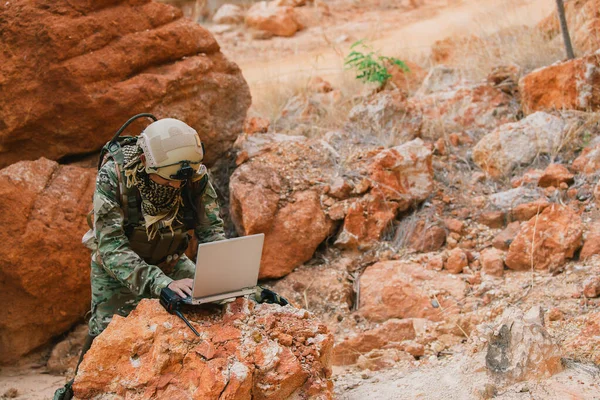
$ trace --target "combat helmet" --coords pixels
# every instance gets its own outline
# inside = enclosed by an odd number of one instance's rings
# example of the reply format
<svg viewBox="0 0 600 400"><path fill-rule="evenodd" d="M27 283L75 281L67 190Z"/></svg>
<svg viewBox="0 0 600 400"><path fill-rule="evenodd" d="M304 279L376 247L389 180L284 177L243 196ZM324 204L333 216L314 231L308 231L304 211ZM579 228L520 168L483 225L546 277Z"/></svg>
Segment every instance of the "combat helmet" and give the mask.
<svg viewBox="0 0 600 400"><path fill-rule="evenodd" d="M147 126L138 138L138 144L142 149L146 159L146 165L145 169L148 174L157 174L166 180L186 180L199 173L203 175L206 168L202 163L204 155L204 148L197 132L193 128L181 121L173 118L165 118L156 121Z"/></svg>

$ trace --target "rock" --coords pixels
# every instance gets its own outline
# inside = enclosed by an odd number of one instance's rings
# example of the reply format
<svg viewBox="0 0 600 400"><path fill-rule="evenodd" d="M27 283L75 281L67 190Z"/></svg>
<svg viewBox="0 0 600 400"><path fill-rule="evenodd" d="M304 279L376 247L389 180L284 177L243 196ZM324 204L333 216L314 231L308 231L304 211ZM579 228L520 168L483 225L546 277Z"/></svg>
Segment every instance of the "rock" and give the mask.
<svg viewBox="0 0 600 400"><path fill-rule="evenodd" d="M510 95L514 95L518 90L518 86L519 76L521 72L521 68L515 64L511 64L494 67L487 77L487 81L495 87Z"/></svg>
<svg viewBox="0 0 600 400"><path fill-rule="evenodd" d="M425 200L431 193L433 189L433 178L432 153L419 138L405 144L384 150L375 156L368 168L368 172L371 180L372 191L382 193L387 200L392 200L398 203L399 211L404 211L414 204Z"/></svg>
<svg viewBox="0 0 600 400"><path fill-rule="evenodd" d="M428 223L420 219L416 224L416 225L412 233L408 234L408 247L409 247L419 252L431 252L439 250L444 244L446 240L446 231L437 225Z"/></svg>
<svg viewBox="0 0 600 400"><path fill-rule="evenodd" d="M338 317L351 311L355 297L351 278L347 270L352 261L346 258L323 265L302 265L286 276L273 283L273 290L295 304L315 312L333 332L339 323Z"/></svg>
<svg viewBox="0 0 600 400"><path fill-rule="evenodd" d="M504 227L505 223L506 217L505 213L501 211L488 211L480 214L478 218L478 222L489 227L493 229L498 229Z"/></svg>
<svg viewBox="0 0 600 400"><path fill-rule="evenodd" d="M421 86L418 91L418 95L426 95L439 92L453 90L466 83L461 71L451 67L443 65L437 65L430 69Z"/></svg>
<svg viewBox="0 0 600 400"><path fill-rule="evenodd" d="M526 221L537 215L551 205L546 199L542 198L533 202L517 205L511 212L510 215L513 220L522 221Z"/></svg>
<svg viewBox="0 0 600 400"><path fill-rule="evenodd" d="M492 240L492 246L497 249L505 251L509 249L510 245L520 231L520 221L516 221L511 223Z"/></svg>
<svg viewBox="0 0 600 400"><path fill-rule="evenodd" d="M348 198L353 190L353 186L347 182L348 181L341 177L336 177L330 187L328 194L330 196L342 200Z"/></svg>
<svg viewBox="0 0 600 400"><path fill-rule="evenodd" d="M584 174L589 175L596 173L600 168L600 143L594 145L586 147L578 157L573 161L572 166L573 170Z"/></svg>
<svg viewBox="0 0 600 400"><path fill-rule="evenodd" d="M506 191L494 193L488 197L489 204L494 207L506 212L512 212L513 209L523 204L531 203L540 199L542 195L539 189L529 189L522 187L517 187L519 188L511 189Z"/></svg>
<svg viewBox="0 0 600 400"><path fill-rule="evenodd" d="M585 53L592 53L600 49L600 16L597 11L600 9L600 1L596 0L577 0L565 2L565 13L567 17L568 25L570 33L575 49L581 50ZM558 41L562 44L562 37L557 12L555 11L539 23L538 27L548 38Z"/></svg>
<svg viewBox="0 0 600 400"><path fill-rule="evenodd" d="M342 248L367 248L375 244L386 230L390 228L392 222L396 216L398 209L398 203L386 200L381 194L367 194L359 200L353 202L349 207L346 214L342 228L335 241L335 245Z"/></svg>
<svg viewBox="0 0 600 400"><path fill-rule="evenodd" d="M376 349L359 356L356 364L359 369L364 370L377 371L395 366L398 361L414 361L414 357L408 353L397 349Z"/></svg>
<svg viewBox="0 0 600 400"><path fill-rule="evenodd" d="M334 108L341 98L341 92L337 90L327 92L323 92L303 93L290 97L285 104L280 114L273 122L273 129L277 131L286 131L293 130L297 132L300 128L305 132L310 132L315 122L326 117L332 108Z"/></svg>
<svg viewBox="0 0 600 400"><path fill-rule="evenodd" d="M244 236L257 233L265 233L265 240L259 278L279 278L289 273L297 266L311 258L318 245L328 236L332 227L332 222L326 215L321 207L318 194L310 190L296 193L292 196L294 201L282 207L278 207L279 196L268 186L271 182L276 182L276 178L269 177L269 181L262 181L264 186L259 186L261 174L257 174L249 169L246 163L235 171L230 183L231 205L231 215L237 231Z"/></svg>
<svg viewBox="0 0 600 400"><path fill-rule="evenodd" d="M495 276L499 277L503 275L504 269L504 253L498 249L492 248L484 249L480 254L480 260L482 268L482 272L488 275Z"/></svg>
<svg viewBox="0 0 600 400"><path fill-rule="evenodd" d="M562 267L566 260L572 257L582 244L582 237L583 229L580 216L569 208L565 206L555 204L547 208L538 216L533 217L527 222L521 225L521 230L510 246L505 261L509 268L515 270L528 270L533 268L537 270L548 269L553 272Z"/></svg>
<svg viewBox="0 0 600 400"><path fill-rule="evenodd" d="M347 365L354 364L358 359L360 355L368 352L374 349L381 349L384 347L395 347L400 346L400 342L407 340L414 339L416 335L412 320L390 319L374 329L363 332L354 337L342 341L334 346L333 365Z"/></svg>
<svg viewBox="0 0 600 400"><path fill-rule="evenodd" d="M482 46L482 39L474 35L470 35L468 36L451 36L434 42L431 48L431 58L434 63L444 63L450 61L454 58L462 56L464 54L468 54Z"/></svg>
<svg viewBox="0 0 600 400"><path fill-rule="evenodd" d="M586 260L594 255L600 254L600 223L596 223L598 222L592 224L589 230L586 234L584 243L579 256L581 260Z"/></svg>
<svg viewBox="0 0 600 400"><path fill-rule="evenodd" d="M567 339L563 344L563 348L567 354L565 355L579 361L586 362L591 362L597 365L600 365L600 353L598 350L600 347L600 312L589 312L591 313L579 317L577 323L580 327L577 333L573 336Z"/></svg>
<svg viewBox="0 0 600 400"><path fill-rule="evenodd" d="M414 138L418 135L421 122L421 116L406 103L406 97L404 93L398 89L394 91L383 91L372 95L352 108L348 115L348 119L347 130L360 133L367 137L371 137L383 134L389 135L402 141L410 140Z"/></svg>
<svg viewBox="0 0 600 400"><path fill-rule="evenodd" d="M11 362L67 330L83 317L89 309L90 299L89 267L90 253L81 243L81 238L87 230L86 215L91 208L92 195L95 188L95 170L69 166L63 166L43 158L36 161L22 161L0 170L0 220L3 224L0 233L0 302L11 306L0 308L0 352L3 363Z"/></svg>
<svg viewBox="0 0 600 400"><path fill-rule="evenodd" d="M224 57L212 35L200 25L183 17L182 12L174 7L147 0L74 3L64 0L42 0L38 2L12 1L3 8L3 17L0 26L4 51L0 59L1 103L0 168L22 160L32 160L43 156L55 160L66 156L84 154L99 150L132 115L143 112L151 112L159 118L174 117L183 120L197 130L207 149L206 164L211 165L229 150L240 131L251 100L249 89L238 67ZM139 133L149 120L141 120L127 130L132 134Z"/></svg>
<svg viewBox="0 0 600 400"><path fill-rule="evenodd" d="M270 123L269 119L258 117L250 117L245 120L243 130L245 134L250 135L261 133L267 133L269 129Z"/></svg>
<svg viewBox="0 0 600 400"><path fill-rule="evenodd" d="M574 180L574 176L565 166L558 164L550 164L544 171L538 182L538 186L543 187L548 187L550 186L559 187L561 183L572 184Z"/></svg>
<svg viewBox="0 0 600 400"><path fill-rule="evenodd" d="M244 13L241 7L237 5L231 4L223 4L216 12L213 18L213 22L217 24L239 24L243 23L245 18Z"/></svg>
<svg viewBox="0 0 600 400"><path fill-rule="evenodd" d="M464 222L457 219L451 218L446 218L445 220L444 218L444 223L447 229L452 232L460 234L463 232L464 226Z"/></svg>
<svg viewBox="0 0 600 400"><path fill-rule="evenodd" d="M65 339L60 342L53 348L47 363L48 371L53 374L63 374L68 373L73 374L77 365L83 345L88 333L88 326L84 324L80 325L68 335Z"/></svg>
<svg viewBox="0 0 600 400"><path fill-rule="evenodd" d="M468 266L468 261L466 253L461 248L456 248L450 251L447 259L443 267L449 272L454 274L458 274L462 272L464 268Z"/></svg>
<svg viewBox="0 0 600 400"><path fill-rule="evenodd" d="M261 1L252 5L246 14L246 25L252 28L268 32L276 36L290 37L303 28L296 15L293 7L285 6L279 6L274 2Z"/></svg>
<svg viewBox="0 0 600 400"><path fill-rule="evenodd" d="M522 78L519 83L519 88L523 109L527 115L538 111L549 111L557 109L562 110L566 109L586 111L592 111L600 109L600 90L597 89L600 84L600 61L597 55L589 56L554 64L534 71Z"/></svg>
<svg viewBox="0 0 600 400"><path fill-rule="evenodd" d="M386 87L391 87L399 90L406 94L409 94L415 91L422 83L425 78L428 74L428 72L416 64L408 61L403 61L408 69L406 70L397 65L393 64L386 65L388 72L391 76L386 83Z"/></svg>
<svg viewBox="0 0 600 400"><path fill-rule="evenodd" d="M584 287L583 292L584 296L588 298L594 298L600 296L600 277L596 276L597 277L592 277L587 279L584 283Z"/></svg>
<svg viewBox="0 0 600 400"><path fill-rule="evenodd" d="M466 132L473 137L494 129L501 125L515 120L518 109L518 103L510 96L489 84L485 83L476 85L462 85L455 88L424 95L416 95L407 100L409 110L413 110L410 116L413 126L420 118L420 136L433 141L448 134Z"/></svg>
<svg viewBox="0 0 600 400"><path fill-rule="evenodd" d="M427 318L435 321L439 321L452 314L458 313L460 309L459 302L464 299L465 291L467 287L465 283L446 274L425 269L418 264L404 261L383 261L367 267L365 271L360 278L360 288L359 311L366 318L372 321L379 322L392 318Z"/></svg>
<svg viewBox="0 0 600 400"><path fill-rule="evenodd" d="M284 6L299 7L304 6L308 3L312 3L315 1L313 0L274 0L274 4L275 3L279 6Z"/></svg>
<svg viewBox="0 0 600 400"><path fill-rule="evenodd" d="M331 398L333 386L330 380L333 338L327 328L306 311L266 304L258 305L242 297L224 306L224 312L207 310L186 314L201 336L197 338L179 317L167 313L157 300L142 300L136 309L126 318L115 316L106 330L96 338L80 367L73 386L75 397L79 399L91 399L99 396L135 399L156 398L174 398L283 399L299 397Z"/></svg>
<svg viewBox="0 0 600 400"><path fill-rule="evenodd" d="M497 178L508 175L512 170L520 165L529 163L541 154L547 154L558 148L567 128L565 121L559 117L541 112L537 112L520 121L502 125L491 133L483 137L473 149L473 159L476 164L493 178Z"/></svg>
<svg viewBox="0 0 600 400"><path fill-rule="evenodd" d="M547 377L562 371L561 358L558 344L545 329L542 319L533 316L536 307L525 314L514 306L506 309L502 315L492 327L487 324L480 325L478 332L470 337L479 339L473 350L478 364L484 366L489 375L498 381L510 383Z"/></svg>

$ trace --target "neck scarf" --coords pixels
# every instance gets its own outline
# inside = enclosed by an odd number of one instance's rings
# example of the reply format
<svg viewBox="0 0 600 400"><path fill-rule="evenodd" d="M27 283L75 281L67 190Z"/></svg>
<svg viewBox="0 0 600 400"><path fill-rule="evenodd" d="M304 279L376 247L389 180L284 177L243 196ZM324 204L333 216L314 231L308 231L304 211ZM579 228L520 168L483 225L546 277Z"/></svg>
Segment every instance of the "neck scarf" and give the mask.
<svg viewBox="0 0 600 400"><path fill-rule="evenodd" d="M142 151L140 147L136 145L123 146L122 150L125 157L125 165L124 167L127 187L136 186L140 193L142 201L141 207L146 227L146 232L151 241L160 229L167 227L173 232L172 224L176 222L180 222L178 216L180 208L182 204L181 187L177 188L165 185L161 185L151 180L149 175L145 172L145 167L140 158Z"/></svg>

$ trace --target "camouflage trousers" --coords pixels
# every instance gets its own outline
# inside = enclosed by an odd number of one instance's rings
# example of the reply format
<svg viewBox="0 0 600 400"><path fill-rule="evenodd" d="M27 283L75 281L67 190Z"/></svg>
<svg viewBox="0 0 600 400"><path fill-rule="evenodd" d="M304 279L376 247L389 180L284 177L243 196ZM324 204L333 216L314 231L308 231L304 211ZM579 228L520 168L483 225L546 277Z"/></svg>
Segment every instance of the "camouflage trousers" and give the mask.
<svg viewBox="0 0 600 400"><path fill-rule="evenodd" d="M113 315L127 316L137 305L142 298L151 298L150 294L141 296L137 296L133 293L119 281L111 276L103 267L92 258L91 265L91 317L89 321L89 334L93 336L99 335L108 325L112 319ZM166 269L163 270L169 277L175 280L194 277L195 269L195 264L184 255L182 255L174 266L167 273Z"/></svg>

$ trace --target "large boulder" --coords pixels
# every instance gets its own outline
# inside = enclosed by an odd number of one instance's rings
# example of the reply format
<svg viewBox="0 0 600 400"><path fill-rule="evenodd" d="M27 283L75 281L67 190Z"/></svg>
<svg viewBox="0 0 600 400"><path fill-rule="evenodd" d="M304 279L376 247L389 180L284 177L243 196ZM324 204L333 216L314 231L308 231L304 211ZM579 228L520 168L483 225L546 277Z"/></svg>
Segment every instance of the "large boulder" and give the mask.
<svg viewBox="0 0 600 400"><path fill-rule="evenodd" d="M62 333L84 317L90 303L89 252L80 242L87 229L86 215L91 207L91 200L95 184L95 170L63 165L43 158L36 161L22 161L0 170L0 302L6 306L0 309L0 363L10 362L45 343L54 336Z"/></svg>
<svg viewBox="0 0 600 400"><path fill-rule="evenodd" d="M502 125L481 139L473 149L473 160L477 165L492 177L497 178L504 176L520 165L530 163L541 154L546 154L558 149L569 124L559 117L542 112L537 112L520 121Z"/></svg>
<svg viewBox="0 0 600 400"><path fill-rule="evenodd" d="M425 269L419 264L403 261L386 261L377 263L368 267L360 278L360 290L359 309L361 314L371 321L380 322L392 318L427 318L437 322L450 315L459 313L460 309L459 302L464 299L467 286L464 282L444 273Z"/></svg>
<svg viewBox="0 0 600 400"><path fill-rule="evenodd" d="M247 25L258 30L267 32L272 35L279 36L290 37L303 28L292 6L280 6L274 1L269 2L262 1L255 4L247 11L245 19Z"/></svg>
<svg viewBox="0 0 600 400"><path fill-rule="evenodd" d="M519 89L523 110L527 115L539 111L563 110L567 109L587 111L594 111L600 109L600 54L593 54L588 56L555 64L538 69L523 77L519 82Z"/></svg>
<svg viewBox="0 0 600 400"><path fill-rule="evenodd" d="M94 342L80 367L73 386L75 397L79 399L112 398L144 399L152 398L245 399L332 398L331 365L333 337L326 328L307 311L267 304L258 305L246 299L239 298L225 306L223 310L200 310L186 314L200 335L196 337L181 319L166 312L157 300L142 300L136 309L126 318L116 316L108 327Z"/></svg>
<svg viewBox="0 0 600 400"><path fill-rule="evenodd" d="M576 212L565 206L555 204L545 209L541 214L534 216L527 222L521 225L520 231L510 245L505 261L507 267L514 270L547 269L555 271L562 267L567 259L572 258L574 254L582 245L583 231L583 225L580 217Z"/></svg>
<svg viewBox="0 0 600 400"><path fill-rule="evenodd" d="M0 112L0 168L24 159L36 159L42 156L53 159L96 151L104 145L127 119L136 113L151 112L160 118L169 117L179 118L196 129L207 146L207 163L211 164L230 149L242 126L251 99L248 87L238 67L223 56L218 44L209 32L193 21L183 18L181 11L171 6L145 0L109 0L79 2L44 0L34 2L18 0L4 4L0 21L4 51L0 55L0 101L3 105ZM131 133L140 132L144 125L140 122L130 128Z"/></svg>

